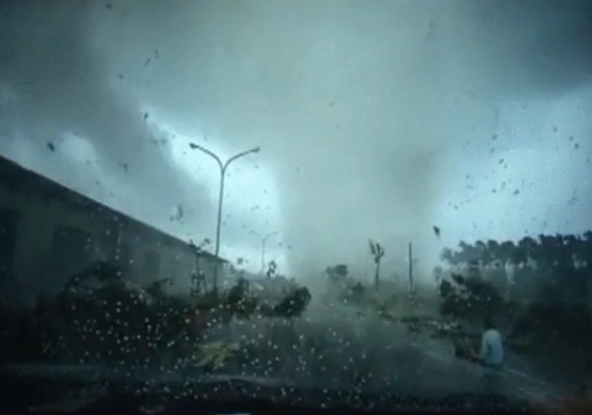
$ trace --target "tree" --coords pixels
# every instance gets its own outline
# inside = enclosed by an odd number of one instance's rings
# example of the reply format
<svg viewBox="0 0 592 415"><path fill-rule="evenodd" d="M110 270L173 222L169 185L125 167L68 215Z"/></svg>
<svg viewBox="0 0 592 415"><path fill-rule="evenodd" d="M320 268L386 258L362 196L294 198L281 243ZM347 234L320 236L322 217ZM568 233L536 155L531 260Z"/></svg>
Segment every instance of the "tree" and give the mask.
<svg viewBox="0 0 592 415"><path fill-rule="evenodd" d="M441 260L449 264L453 264L457 262L455 257L455 253L449 248L444 248L440 256Z"/></svg>
<svg viewBox="0 0 592 415"><path fill-rule="evenodd" d="M592 340L592 291L592 230L581 234L541 234L535 237L526 236L517 241L477 241L473 244L461 242L457 249L444 249L441 257L446 264L473 273L478 269L483 277L480 281L476 278L454 275L452 279L443 279L440 284L441 313L459 318L471 319L478 315L497 313L505 318L504 324L512 328L508 338L514 345L518 344L528 350L539 351L546 348L548 352L557 351L563 358L567 349L584 365L592 363L592 349L588 346ZM503 279L509 284L510 301L505 301L496 292L495 288L501 288ZM505 269L512 278L504 278Z"/></svg>
<svg viewBox="0 0 592 415"><path fill-rule="evenodd" d="M375 264L375 278L374 285L377 290L379 286L380 263L385 253L384 249L380 243L374 242L370 239L369 244L370 252L373 257Z"/></svg>
<svg viewBox="0 0 592 415"><path fill-rule="evenodd" d="M504 241L499 244L498 253L498 258L501 265L506 266L511 263L512 255L515 249L514 241Z"/></svg>
<svg viewBox="0 0 592 415"><path fill-rule="evenodd" d="M266 274L267 278L271 279L279 274L277 263L273 260L269 262L267 267Z"/></svg>
<svg viewBox="0 0 592 415"><path fill-rule="evenodd" d="M484 280L479 276L475 276L465 277L459 274L451 274L451 280L443 279L440 284L439 292L442 299L441 310L442 314L462 319L482 321L485 317L492 317L498 315L503 307L504 301L499 293L492 284Z"/></svg>
<svg viewBox="0 0 592 415"><path fill-rule="evenodd" d="M529 299L535 299L544 292L555 292L554 297L573 301L584 302L589 292L592 278L592 232L589 231L581 235L568 234L564 235L550 235L542 234L534 238L526 236L515 243L511 241L477 241L473 244L462 241L455 251L447 248L442 251L441 257L444 262L459 269L471 272L478 267L484 279L493 283L497 288L508 291L511 296L523 302ZM554 287L551 291L543 289L546 287Z"/></svg>
<svg viewBox="0 0 592 415"><path fill-rule="evenodd" d="M347 277L349 275L349 271L347 265L343 264L338 264L334 266L328 266L325 271L329 279L333 281L344 281Z"/></svg>

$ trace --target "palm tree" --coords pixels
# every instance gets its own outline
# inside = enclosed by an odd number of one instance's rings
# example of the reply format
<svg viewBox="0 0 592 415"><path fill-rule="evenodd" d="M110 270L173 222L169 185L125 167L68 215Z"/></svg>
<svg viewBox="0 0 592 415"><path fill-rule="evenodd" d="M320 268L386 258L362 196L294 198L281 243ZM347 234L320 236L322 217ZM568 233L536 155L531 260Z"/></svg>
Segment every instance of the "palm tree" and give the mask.
<svg viewBox="0 0 592 415"><path fill-rule="evenodd" d="M378 289L379 285L380 262L385 253L384 249L381 244L373 242L371 239L369 243L370 252L373 257L375 264L375 288Z"/></svg>

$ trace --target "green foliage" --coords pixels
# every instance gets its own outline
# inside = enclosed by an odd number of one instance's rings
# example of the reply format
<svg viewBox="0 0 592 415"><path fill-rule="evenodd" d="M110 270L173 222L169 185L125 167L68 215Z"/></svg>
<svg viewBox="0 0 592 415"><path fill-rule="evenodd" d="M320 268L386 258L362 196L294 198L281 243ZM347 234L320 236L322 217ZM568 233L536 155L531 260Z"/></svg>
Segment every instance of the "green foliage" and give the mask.
<svg viewBox="0 0 592 415"><path fill-rule="evenodd" d="M350 304L363 305L367 299L366 296L366 289L362 283L349 276L349 270L346 264L338 264L334 266L329 266L325 269L325 273L332 284L333 293L339 301Z"/></svg>
<svg viewBox="0 0 592 415"><path fill-rule="evenodd" d="M269 278L272 278L280 274L279 273L277 263L273 260L268 263L268 264L266 272L266 276Z"/></svg>
<svg viewBox="0 0 592 415"><path fill-rule="evenodd" d="M567 301L585 302L592 283L592 232L588 231L581 235L540 235L536 238L525 237L518 241L476 241L473 245L462 241L456 250L444 249L441 254L442 260L451 266L470 271L471 267L479 269L484 279L491 282L499 289L509 291L511 297L522 300L539 298L547 287L555 287L555 294Z"/></svg>
<svg viewBox="0 0 592 415"><path fill-rule="evenodd" d="M512 336L518 337L532 335L537 337L542 335L560 339L570 344L577 345L589 344L589 339L592 334L592 316L589 308L583 305L573 304L567 304L563 302L554 302L538 301L531 304L517 319L512 331ZM537 338L537 340L545 341L543 340L552 341L548 338ZM588 337L588 341L584 340Z"/></svg>
<svg viewBox="0 0 592 415"><path fill-rule="evenodd" d="M293 290L289 293L273 308L276 315L286 318L292 318L301 315L311 300L311 295L309 291L306 287L301 287Z"/></svg>
<svg viewBox="0 0 592 415"><path fill-rule="evenodd" d="M592 364L592 349L588 346L592 341L592 232L588 231L580 235L540 235L536 238L525 237L518 241L477 241L472 244L461 242L456 250L445 248L440 256L453 272L464 272L468 277L452 274L452 280L443 279L439 287L442 300L442 313L464 319L470 319L477 315L502 315L505 326L511 328L507 342L535 352L547 348L549 352L557 352L561 355L577 353L582 364ZM476 278L475 273L481 274L483 278Z"/></svg>
<svg viewBox="0 0 592 415"><path fill-rule="evenodd" d="M23 313L23 322L8 328L8 344L17 345L19 350L0 348L5 357L21 354L27 359L45 358L54 361L80 363L113 362L162 365L167 359L179 359L186 354L188 346L198 347L207 327L229 323L233 316L246 319L253 315L291 319L301 315L311 300L310 292L304 287L293 287L277 305L264 307L260 298L249 294L249 282L241 278L226 296L215 295L212 291L200 295L172 296L167 294L163 286L171 281L167 279L157 281L144 288L122 278L118 270L101 263L96 263L70 278L59 295L53 299L41 299L35 312ZM190 351L197 360L192 364L217 367L229 357L230 349L222 347L220 353L212 352L216 347L200 352ZM0 317L0 330L5 330Z"/></svg>
<svg viewBox="0 0 592 415"><path fill-rule="evenodd" d="M473 276L465 277L459 274L452 274L451 280L443 279L440 284L439 291L442 299L441 308L441 314L456 318L460 318L479 321L486 317L492 317L499 314L503 306L504 302L500 294L491 283L484 280L479 276Z"/></svg>
<svg viewBox="0 0 592 415"><path fill-rule="evenodd" d="M349 271L347 265L343 264L338 264L334 266L328 266L325 271L330 280L337 281L341 281L346 279L349 274Z"/></svg>

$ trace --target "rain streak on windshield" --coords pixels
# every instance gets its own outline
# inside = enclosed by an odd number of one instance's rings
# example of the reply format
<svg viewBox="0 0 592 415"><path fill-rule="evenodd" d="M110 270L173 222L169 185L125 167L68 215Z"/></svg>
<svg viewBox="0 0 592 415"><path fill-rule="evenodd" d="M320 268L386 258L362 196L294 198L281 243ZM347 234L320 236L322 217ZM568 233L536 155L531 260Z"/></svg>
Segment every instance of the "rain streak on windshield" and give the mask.
<svg viewBox="0 0 592 415"><path fill-rule="evenodd" d="M451 1L184 1L11 1L0 5L0 324L2 373L85 379L134 379L146 387L159 383L192 385L195 395L205 380L235 379L285 388L441 397L465 393L544 402L585 394L592 375L592 191L588 179L592 173L592 6L585 0Z"/></svg>

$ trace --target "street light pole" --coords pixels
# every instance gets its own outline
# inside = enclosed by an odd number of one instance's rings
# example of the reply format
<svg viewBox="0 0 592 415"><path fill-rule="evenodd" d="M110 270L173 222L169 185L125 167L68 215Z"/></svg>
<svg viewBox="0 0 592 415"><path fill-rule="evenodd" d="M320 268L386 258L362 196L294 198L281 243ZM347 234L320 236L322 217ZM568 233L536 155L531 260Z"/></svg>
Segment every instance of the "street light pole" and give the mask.
<svg viewBox="0 0 592 415"><path fill-rule="evenodd" d="M265 274L265 255L266 243L269 238L278 234L278 232L272 232L263 236L262 236L258 233L254 231L251 231L260 238L262 243L261 250L261 272Z"/></svg>
<svg viewBox="0 0 592 415"><path fill-rule="evenodd" d="M261 149L258 147L245 151L239 153L231 157L225 162L224 162L214 153L209 150L194 143L190 143L189 145L191 149L195 149L199 150L215 159L220 169L220 180L219 193L217 217L216 230L215 253L216 261L214 269L213 290L214 295L217 296L218 292L218 285L217 283L219 270L220 256L219 258L221 229L222 211L224 193L225 177L226 171L229 165L234 161L242 157L252 153L258 153Z"/></svg>

